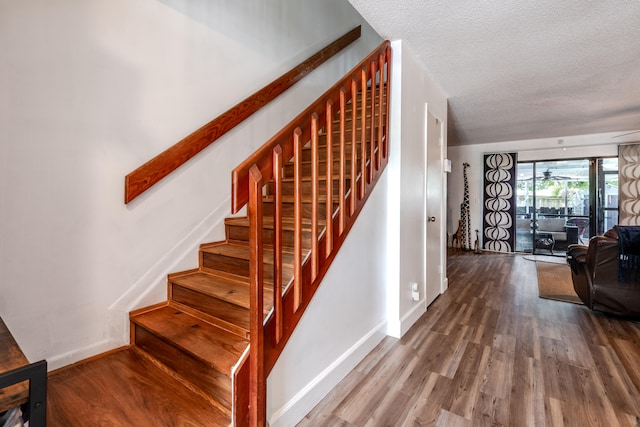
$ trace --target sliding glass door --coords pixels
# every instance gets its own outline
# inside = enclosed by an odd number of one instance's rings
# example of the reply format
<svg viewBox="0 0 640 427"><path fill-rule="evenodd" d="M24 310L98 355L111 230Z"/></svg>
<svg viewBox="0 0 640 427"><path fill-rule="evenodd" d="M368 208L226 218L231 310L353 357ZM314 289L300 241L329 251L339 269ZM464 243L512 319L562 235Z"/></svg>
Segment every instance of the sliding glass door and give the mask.
<svg viewBox="0 0 640 427"><path fill-rule="evenodd" d="M594 234L602 234L618 223L618 158L603 158L596 160L597 167L596 170L596 194L597 202L595 215L596 217Z"/></svg>
<svg viewBox="0 0 640 427"><path fill-rule="evenodd" d="M555 160L518 163L517 177L516 251L556 255L564 255L568 245L586 242L590 236L591 210L591 196L592 171L590 159L578 159L574 160Z"/></svg>

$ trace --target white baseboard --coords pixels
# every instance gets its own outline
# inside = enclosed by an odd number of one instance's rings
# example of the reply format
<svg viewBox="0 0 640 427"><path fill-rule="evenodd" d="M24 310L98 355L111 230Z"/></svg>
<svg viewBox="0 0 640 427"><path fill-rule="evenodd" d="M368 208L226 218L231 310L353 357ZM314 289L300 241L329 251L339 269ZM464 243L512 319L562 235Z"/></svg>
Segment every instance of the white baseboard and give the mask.
<svg viewBox="0 0 640 427"><path fill-rule="evenodd" d="M302 389L284 405L268 416L270 427L286 427L295 425L301 420L368 354L372 351L375 347L385 336L386 322L381 322L332 363Z"/></svg>
<svg viewBox="0 0 640 427"><path fill-rule="evenodd" d="M94 356L114 349L115 348L122 346L112 339L107 339L83 348L73 350L69 352L47 358L47 366L48 372L77 362Z"/></svg>
<svg viewBox="0 0 640 427"><path fill-rule="evenodd" d="M397 338L401 338L411 327L425 312L425 301L424 298L415 303L414 307L409 311L400 319L388 319L387 335Z"/></svg>

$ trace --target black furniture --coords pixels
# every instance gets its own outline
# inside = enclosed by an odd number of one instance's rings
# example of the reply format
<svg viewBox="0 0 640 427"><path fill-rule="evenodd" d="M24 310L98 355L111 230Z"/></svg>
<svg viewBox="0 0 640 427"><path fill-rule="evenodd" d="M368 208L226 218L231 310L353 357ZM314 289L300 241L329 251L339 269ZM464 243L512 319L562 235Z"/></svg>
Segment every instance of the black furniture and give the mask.
<svg viewBox="0 0 640 427"><path fill-rule="evenodd" d="M0 319L0 392L0 413L9 410L13 406L22 406L23 413L28 417L30 427L44 427L46 423L47 362L44 360L33 363L29 363L1 318ZM23 384L27 381L28 385Z"/></svg>
<svg viewBox="0 0 640 427"><path fill-rule="evenodd" d="M544 232L536 232L535 247L537 249L544 249L549 250L553 256L553 250L555 245L555 241L554 237L552 233Z"/></svg>
<svg viewBox="0 0 640 427"><path fill-rule="evenodd" d="M635 318L640 318L640 227L632 226L617 226L603 235L590 238L588 246L576 245L570 246L567 252L567 260L571 268L574 288L577 294L587 307L594 310L617 315Z"/></svg>
<svg viewBox="0 0 640 427"><path fill-rule="evenodd" d="M589 226L589 219L582 217L573 217L566 220L567 225L570 225L578 227L578 238L581 243L584 238L585 231L587 231Z"/></svg>
<svg viewBox="0 0 640 427"><path fill-rule="evenodd" d="M547 233L552 236L554 243L553 249L561 251L566 251L570 245L578 243L578 236L579 230L577 226L569 223L565 219L564 217L539 217L532 225L536 230L536 243L543 233Z"/></svg>

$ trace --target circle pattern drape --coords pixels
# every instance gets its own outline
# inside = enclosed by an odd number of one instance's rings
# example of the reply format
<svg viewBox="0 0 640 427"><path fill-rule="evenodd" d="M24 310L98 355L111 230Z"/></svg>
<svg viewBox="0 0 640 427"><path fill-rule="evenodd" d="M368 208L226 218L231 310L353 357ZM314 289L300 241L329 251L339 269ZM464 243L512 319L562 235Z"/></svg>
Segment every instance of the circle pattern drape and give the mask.
<svg viewBox="0 0 640 427"><path fill-rule="evenodd" d="M505 153L485 155L485 181L484 220L484 248L492 251L513 252L513 220L512 216L514 196L513 180L515 167L515 155Z"/></svg>
<svg viewBox="0 0 640 427"><path fill-rule="evenodd" d="M640 144L619 146L619 182L620 200L619 225L640 225Z"/></svg>

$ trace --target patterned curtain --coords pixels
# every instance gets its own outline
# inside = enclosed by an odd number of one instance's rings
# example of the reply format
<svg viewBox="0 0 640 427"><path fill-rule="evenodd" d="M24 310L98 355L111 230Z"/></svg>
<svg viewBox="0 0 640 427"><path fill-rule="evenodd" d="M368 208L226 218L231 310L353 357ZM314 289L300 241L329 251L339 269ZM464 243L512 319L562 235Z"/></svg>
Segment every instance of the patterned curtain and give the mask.
<svg viewBox="0 0 640 427"><path fill-rule="evenodd" d="M640 144L632 144L628 145L619 145L619 225L640 225Z"/></svg>
<svg viewBox="0 0 640 427"><path fill-rule="evenodd" d="M484 249L502 252L513 252L515 248L515 220L516 202L515 195L517 153L499 153L484 155L484 202L483 223Z"/></svg>

